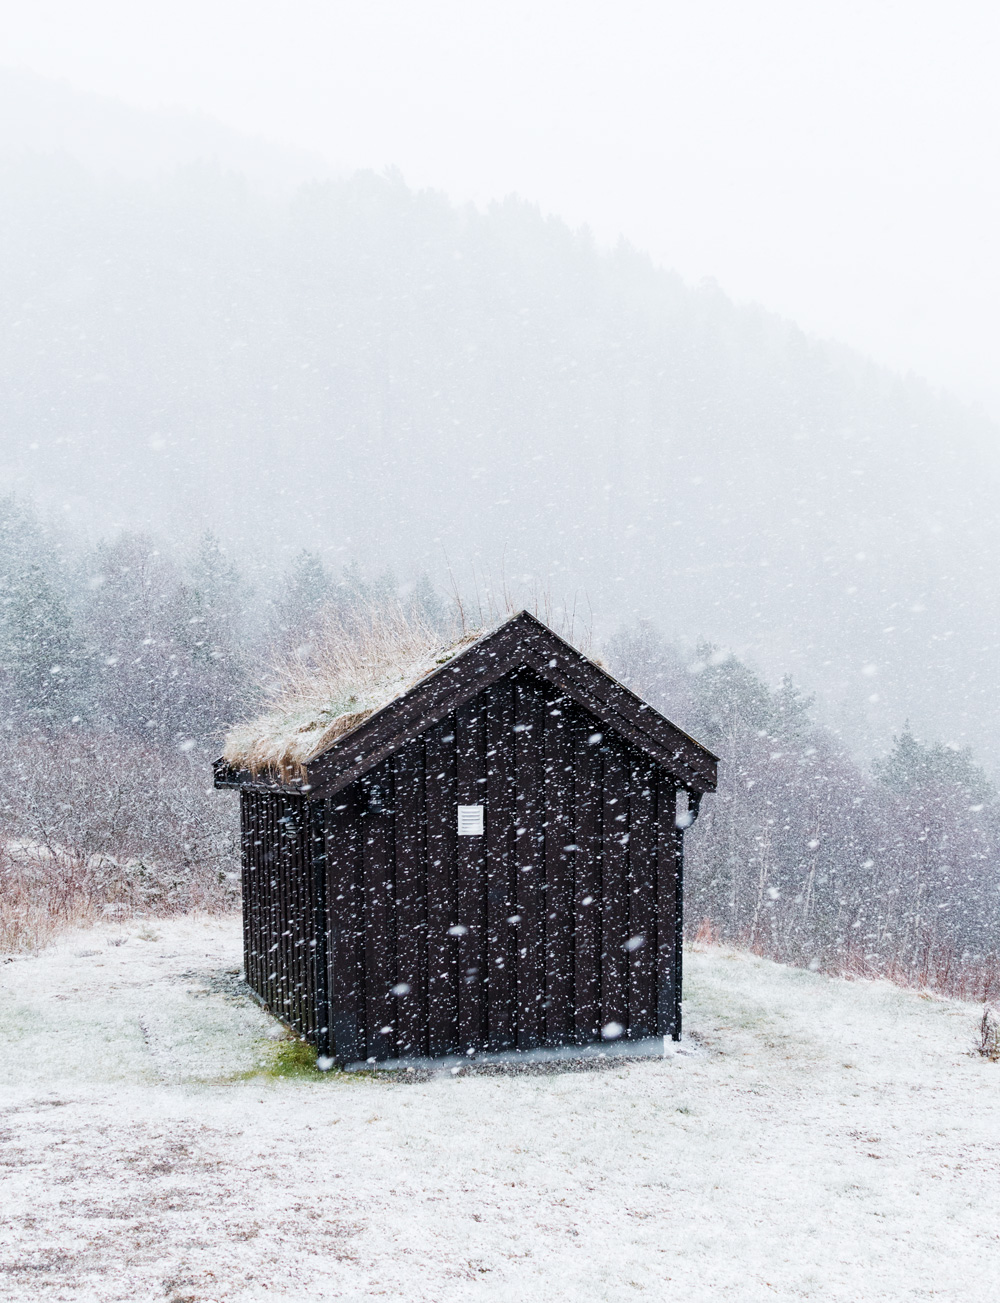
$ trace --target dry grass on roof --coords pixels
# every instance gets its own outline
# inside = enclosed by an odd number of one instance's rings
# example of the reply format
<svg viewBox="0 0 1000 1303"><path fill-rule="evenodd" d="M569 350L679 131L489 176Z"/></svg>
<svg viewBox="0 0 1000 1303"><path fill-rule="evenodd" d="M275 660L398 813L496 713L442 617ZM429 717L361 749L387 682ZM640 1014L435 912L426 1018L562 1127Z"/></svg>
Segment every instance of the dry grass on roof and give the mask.
<svg viewBox="0 0 1000 1303"><path fill-rule="evenodd" d="M261 715L230 730L222 755L229 764L253 772L276 771L286 780L304 776L305 766L334 742L445 663L449 657L481 636L483 629L462 632L458 625L446 633L411 609L399 605L363 611L347 620L330 613L313 644L289 655L274 666L274 685Z"/></svg>

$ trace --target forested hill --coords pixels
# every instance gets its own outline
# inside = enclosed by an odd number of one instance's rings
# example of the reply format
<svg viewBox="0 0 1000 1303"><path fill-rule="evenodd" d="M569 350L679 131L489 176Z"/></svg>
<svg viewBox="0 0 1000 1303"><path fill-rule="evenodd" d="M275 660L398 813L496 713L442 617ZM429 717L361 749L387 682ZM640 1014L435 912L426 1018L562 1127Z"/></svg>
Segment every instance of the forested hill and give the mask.
<svg viewBox="0 0 1000 1303"><path fill-rule="evenodd" d="M997 759L997 473L986 452L996 433L957 406L756 310L736 308L714 287L689 288L626 246L607 253L524 202L509 200L481 213L408 188L399 177L368 174L304 186L286 200L266 196L216 167L194 165L161 182L93 175L66 155L11 158L0 167L0 282L5 310L0 319L0 488L13 488L96 533L139 527L183 540L211 527L250 563L281 567L303 546L327 559L443 578L449 563L466 587L473 566L519 584L534 575L558 598L584 592L605 631L621 617L649 615L672 637L707 637L756 658L769 676L791 670L855 744L886 742L907 715L922 734L972 745L982 757Z"/></svg>

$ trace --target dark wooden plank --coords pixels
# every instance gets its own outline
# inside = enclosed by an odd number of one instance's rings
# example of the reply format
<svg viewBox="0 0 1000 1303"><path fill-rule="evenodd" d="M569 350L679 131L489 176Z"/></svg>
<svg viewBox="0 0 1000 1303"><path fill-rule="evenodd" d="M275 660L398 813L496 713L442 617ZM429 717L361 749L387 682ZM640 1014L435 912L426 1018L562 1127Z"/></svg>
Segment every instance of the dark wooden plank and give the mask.
<svg viewBox="0 0 1000 1303"><path fill-rule="evenodd" d="M627 963L629 976L628 991L628 1035L636 1039L655 1035L657 1027L656 971L656 773L641 756L634 756L630 786L630 834L628 846L629 874L628 898L629 910Z"/></svg>
<svg viewBox="0 0 1000 1303"><path fill-rule="evenodd" d="M302 948L303 888L306 878L304 871L302 851L304 814L304 802L292 799L286 812L285 840L286 846L286 913L283 921L288 960L285 981L285 1001L289 1023L301 1036L304 1032L301 1001L302 991Z"/></svg>
<svg viewBox="0 0 1000 1303"><path fill-rule="evenodd" d="M679 926L681 882L681 834L676 825L677 788L668 775L661 773L658 780L657 865L657 1034L679 1039L680 1033L680 957L681 935Z"/></svg>
<svg viewBox="0 0 1000 1303"><path fill-rule="evenodd" d="M365 908L366 1056L378 1059L392 1057L395 1049L395 997L392 990L396 983L395 904L395 868L392 805L393 798L391 764L382 764L360 784L366 807L361 818Z"/></svg>
<svg viewBox="0 0 1000 1303"><path fill-rule="evenodd" d="M255 946L254 942L256 874L255 851L256 830L254 812L256 793L244 789L240 794L241 881L244 976L247 983L254 989Z"/></svg>
<svg viewBox="0 0 1000 1303"><path fill-rule="evenodd" d="M259 838L257 827L255 806L258 798L255 792L243 790L240 797L241 841L241 880L243 935L244 973L245 980L252 989L257 990L256 958L257 954L256 937L256 911L257 871L256 848Z"/></svg>
<svg viewBox="0 0 1000 1303"><path fill-rule="evenodd" d="M450 931L456 921L454 862L458 804L455 799L455 728L453 719L447 718L425 733L426 757L425 795L427 824L427 1052L433 1057L444 1055L454 1048L457 1035L457 953Z"/></svg>
<svg viewBox="0 0 1000 1303"><path fill-rule="evenodd" d="M487 812L486 825L487 851L487 935L486 1044L489 1049L496 1052L512 1049L516 1045L514 931L509 919L515 912L511 880L514 819L514 769L513 758L514 695L512 681L508 678L491 687L488 693L486 723Z"/></svg>
<svg viewBox="0 0 1000 1303"><path fill-rule="evenodd" d="M260 824L262 836L261 889L261 906L259 914L259 933L260 995L269 1009L273 1006L274 954L272 947L275 933L276 893L277 883L276 868L279 828L276 815L277 798L270 796L261 799Z"/></svg>
<svg viewBox="0 0 1000 1303"><path fill-rule="evenodd" d="M287 924L288 915L289 869L288 821L289 817L288 796L280 796L277 805L277 850L275 870L274 950L273 973L275 1010L283 1019L287 1019L287 985L291 957Z"/></svg>
<svg viewBox="0 0 1000 1303"><path fill-rule="evenodd" d="M290 1009L294 959L291 925L293 912L292 903L295 882L294 873L295 798L287 795L280 798L279 821L279 851L277 869L277 905L275 921L278 947L276 953L275 971L276 997L279 1015L286 1021L293 1021Z"/></svg>
<svg viewBox="0 0 1000 1303"><path fill-rule="evenodd" d="M394 825L395 831L397 964L396 968L397 1002L396 1007L397 1053L404 1057L427 1055L427 892L426 851L427 827L425 796L424 748L422 739L414 739L394 757Z"/></svg>
<svg viewBox="0 0 1000 1303"><path fill-rule="evenodd" d="M315 970L315 956L317 943L316 880L313 868L313 846L314 834L313 809L309 801L303 801L301 809L301 830L298 856L300 877L299 902L295 940L297 955L297 991L298 1017L302 1027L302 1034L311 1044L316 1045L317 1021Z"/></svg>
<svg viewBox="0 0 1000 1303"><path fill-rule="evenodd" d="M308 801L303 801L300 812L301 826L297 856L298 894L293 932L296 957L296 977L294 999L296 1014L301 1030L300 1034L315 1045L316 1025L315 988L313 980L316 939L314 877L312 870L312 813Z"/></svg>
<svg viewBox="0 0 1000 1303"><path fill-rule="evenodd" d="M365 1059L364 912L363 877L361 794L357 784L345 790L327 804L326 849L327 883L326 893L329 936L329 978L333 1053L341 1064Z"/></svg>
<svg viewBox="0 0 1000 1303"><path fill-rule="evenodd" d="M271 964L269 949L271 941L273 905L273 864L275 852L275 831L272 813L274 798L261 795L257 815L257 825L260 838L257 925L257 946L259 983L257 989L261 999L269 1006L269 975Z"/></svg>
<svg viewBox="0 0 1000 1303"><path fill-rule="evenodd" d="M273 995L275 1012L284 1020L288 1015L287 1003L288 978L291 956L287 923L289 911L288 898L289 889L288 796L281 796L275 805L277 849L274 867L274 900L271 972L273 976Z"/></svg>
<svg viewBox="0 0 1000 1303"><path fill-rule="evenodd" d="M544 1041L545 955L544 757L543 746L545 700L535 675L520 675L515 687L514 724L515 783L514 873L515 911L514 937L517 1007L516 1043L519 1050L533 1049Z"/></svg>
<svg viewBox="0 0 1000 1303"><path fill-rule="evenodd" d="M266 799L262 794L256 794L253 810L255 841L253 932L252 940L254 948L254 988L261 997L265 999L266 957L266 913L268 897L267 886L268 867L265 840L267 836Z"/></svg>
<svg viewBox="0 0 1000 1303"><path fill-rule="evenodd" d="M269 862L269 836L268 803L272 798L257 793L253 811L256 847L253 929L254 963L254 988L263 1000L267 1000L267 981L268 913L270 895L268 881L270 871Z"/></svg>
<svg viewBox="0 0 1000 1303"><path fill-rule="evenodd" d="M278 952L280 943L279 912L279 901L281 853L280 795L266 800L264 821L265 855L263 884L266 900L263 916L262 974L263 996L268 1008L279 1013L277 993L278 970L281 962Z"/></svg>
<svg viewBox="0 0 1000 1303"><path fill-rule="evenodd" d="M296 842L298 803L295 797L287 795L281 798L280 817L280 850L278 876L278 905L276 925L278 931L277 972L276 985L280 1016L297 1030L293 1004L295 975L294 922L297 881Z"/></svg>
<svg viewBox="0 0 1000 1303"><path fill-rule="evenodd" d="M293 1002L296 1007L296 1016L303 1036L315 1045L316 1027L315 991L312 979L314 952L316 943L312 862L312 818L309 803L303 800L299 813L300 827L296 860L297 882L298 888L293 933L294 947L296 954L296 978Z"/></svg>
<svg viewBox="0 0 1000 1303"><path fill-rule="evenodd" d="M329 967L328 955L330 934L326 901L327 870L326 865L326 804L322 802L310 802L310 850L311 854L310 875L313 886L312 903L311 972L312 1006L314 1017L314 1041L319 1055L326 1057L331 1056L332 1036L330 1013Z"/></svg>
<svg viewBox="0 0 1000 1303"><path fill-rule="evenodd" d="M575 789L574 922L574 1023L576 1040L582 1044L600 1038L601 871L602 851L602 759L592 720L575 710L573 726Z"/></svg>
<svg viewBox="0 0 1000 1303"><path fill-rule="evenodd" d="M486 959L486 833L482 836L457 836L455 856L457 927L463 929L456 938L458 991L457 1048L461 1051L481 1047L486 1040L484 982ZM461 706L455 715L456 805L485 805L487 796L485 698L478 698ZM488 824L490 813L488 808L484 816Z"/></svg>
<svg viewBox="0 0 1000 1303"><path fill-rule="evenodd" d="M605 738L602 751L604 761L602 830L603 834L601 982L601 1024L603 1034L608 1035L607 1028L618 1027L622 1036L628 1029L628 984L626 943L628 939L628 783L629 769L627 756L616 738Z"/></svg>
<svg viewBox="0 0 1000 1303"><path fill-rule="evenodd" d="M574 1040L573 955L575 827L574 808L574 769L569 700L559 694L550 698L545 706L544 761L545 943L545 1040L551 1046Z"/></svg>
<svg viewBox="0 0 1000 1303"><path fill-rule="evenodd" d="M303 849L307 837L305 801L291 798L286 813L285 837L286 855L286 912L283 921L283 933L288 961L285 977L285 1003L287 1020L292 1028L301 1035L305 1032L303 1003L303 975L304 917L307 913L303 899L308 877L305 868Z"/></svg>
<svg viewBox="0 0 1000 1303"><path fill-rule="evenodd" d="M302 809L301 802L293 797L288 797L283 814L282 931L283 966L281 971L282 997L286 1020L295 1031L301 1034L298 1003L300 981L299 962L299 922L301 903L300 821Z"/></svg>
<svg viewBox="0 0 1000 1303"><path fill-rule="evenodd" d="M681 1040L682 1031L684 912L684 846L685 832L697 816L702 794L684 791L681 797L683 816L677 814L675 802L675 849L674 853L675 873L674 983L674 1017L671 1035L673 1040Z"/></svg>

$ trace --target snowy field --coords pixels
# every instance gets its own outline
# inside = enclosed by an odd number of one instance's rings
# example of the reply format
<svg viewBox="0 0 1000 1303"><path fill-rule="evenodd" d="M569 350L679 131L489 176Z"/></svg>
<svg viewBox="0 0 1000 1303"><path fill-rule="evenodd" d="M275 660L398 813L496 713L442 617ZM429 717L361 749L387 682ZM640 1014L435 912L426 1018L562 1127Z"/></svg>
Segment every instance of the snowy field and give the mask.
<svg viewBox="0 0 1000 1303"><path fill-rule="evenodd" d="M0 965L0 1296L4 1299L189 1301L281 1299L512 1300L771 1300L994 1299L1000 1296L1000 1066L971 1056L977 1010L876 984L847 983L716 950L688 956L686 1053L584 1071L409 1078L276 1075L272 1023L239 991L239 922L187 920L74 932L42 954Z"/></svg>

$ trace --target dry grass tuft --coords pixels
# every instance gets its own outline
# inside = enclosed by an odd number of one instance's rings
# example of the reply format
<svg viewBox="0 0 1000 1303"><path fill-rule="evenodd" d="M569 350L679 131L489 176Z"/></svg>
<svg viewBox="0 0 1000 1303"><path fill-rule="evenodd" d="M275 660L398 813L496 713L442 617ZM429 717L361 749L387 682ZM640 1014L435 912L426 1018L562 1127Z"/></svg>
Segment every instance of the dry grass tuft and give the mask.
<svg viewBox="0 0 1000 1303"><path fill-rule="evenodd" d="M777 962L847 979L884 980L905 989L927 992L972 1003L992 1004L1000 995L1000 951L981 954L960 953L949 946L929 939L917 947L901 945L895 950L873 955L859 946L834 945L827 947L794 945L779 934L732 932L707 916L696 925L688 925L686 937L695 948L728 945Z"/></svg>
<svg viewBox="0 0 1000 1303"><path fill-rule="evenodd" d="M1000 1062L1000 1015L984 1003L982 1016L978 1030L978 1041L976 1047L976 1053L992 1062Z"/></svg>
<svg viewBox="0 0 1000 1303"><path fill-rule="evenodd" d="M274 667L274 682L264 714L231 730L222 753L228 764L253 772L277 771L284 780L303 776L305 765L328 747L481 636L483 630L463 631L458 622L446 631L399 603L366 610L349 618L330 612L313 644L293 652Z"/></svg>
<svg viewBox="0 0 1000 1303"><path fill-rule="evenodd" d="M89 925L102 920L168 915L193 911L224 913L238 903L238 885L221 874L190 869L181 872L158 863L135 860L123 862L101 855L83 856L67 847L49 847L17 842L0 845L0 954L38 950L66 927Z"/></svg>
<svg viewBox="0 0 1000 1303"><path fill-rule="evenodd" d="M0 953L37 949L64 927L110 918L169 915L192 909L220 913L239 904L238 845L231 797L208 788L208 756L191 751L158 749L118 735L38 735L8 741L0 778Z"/></svg>

